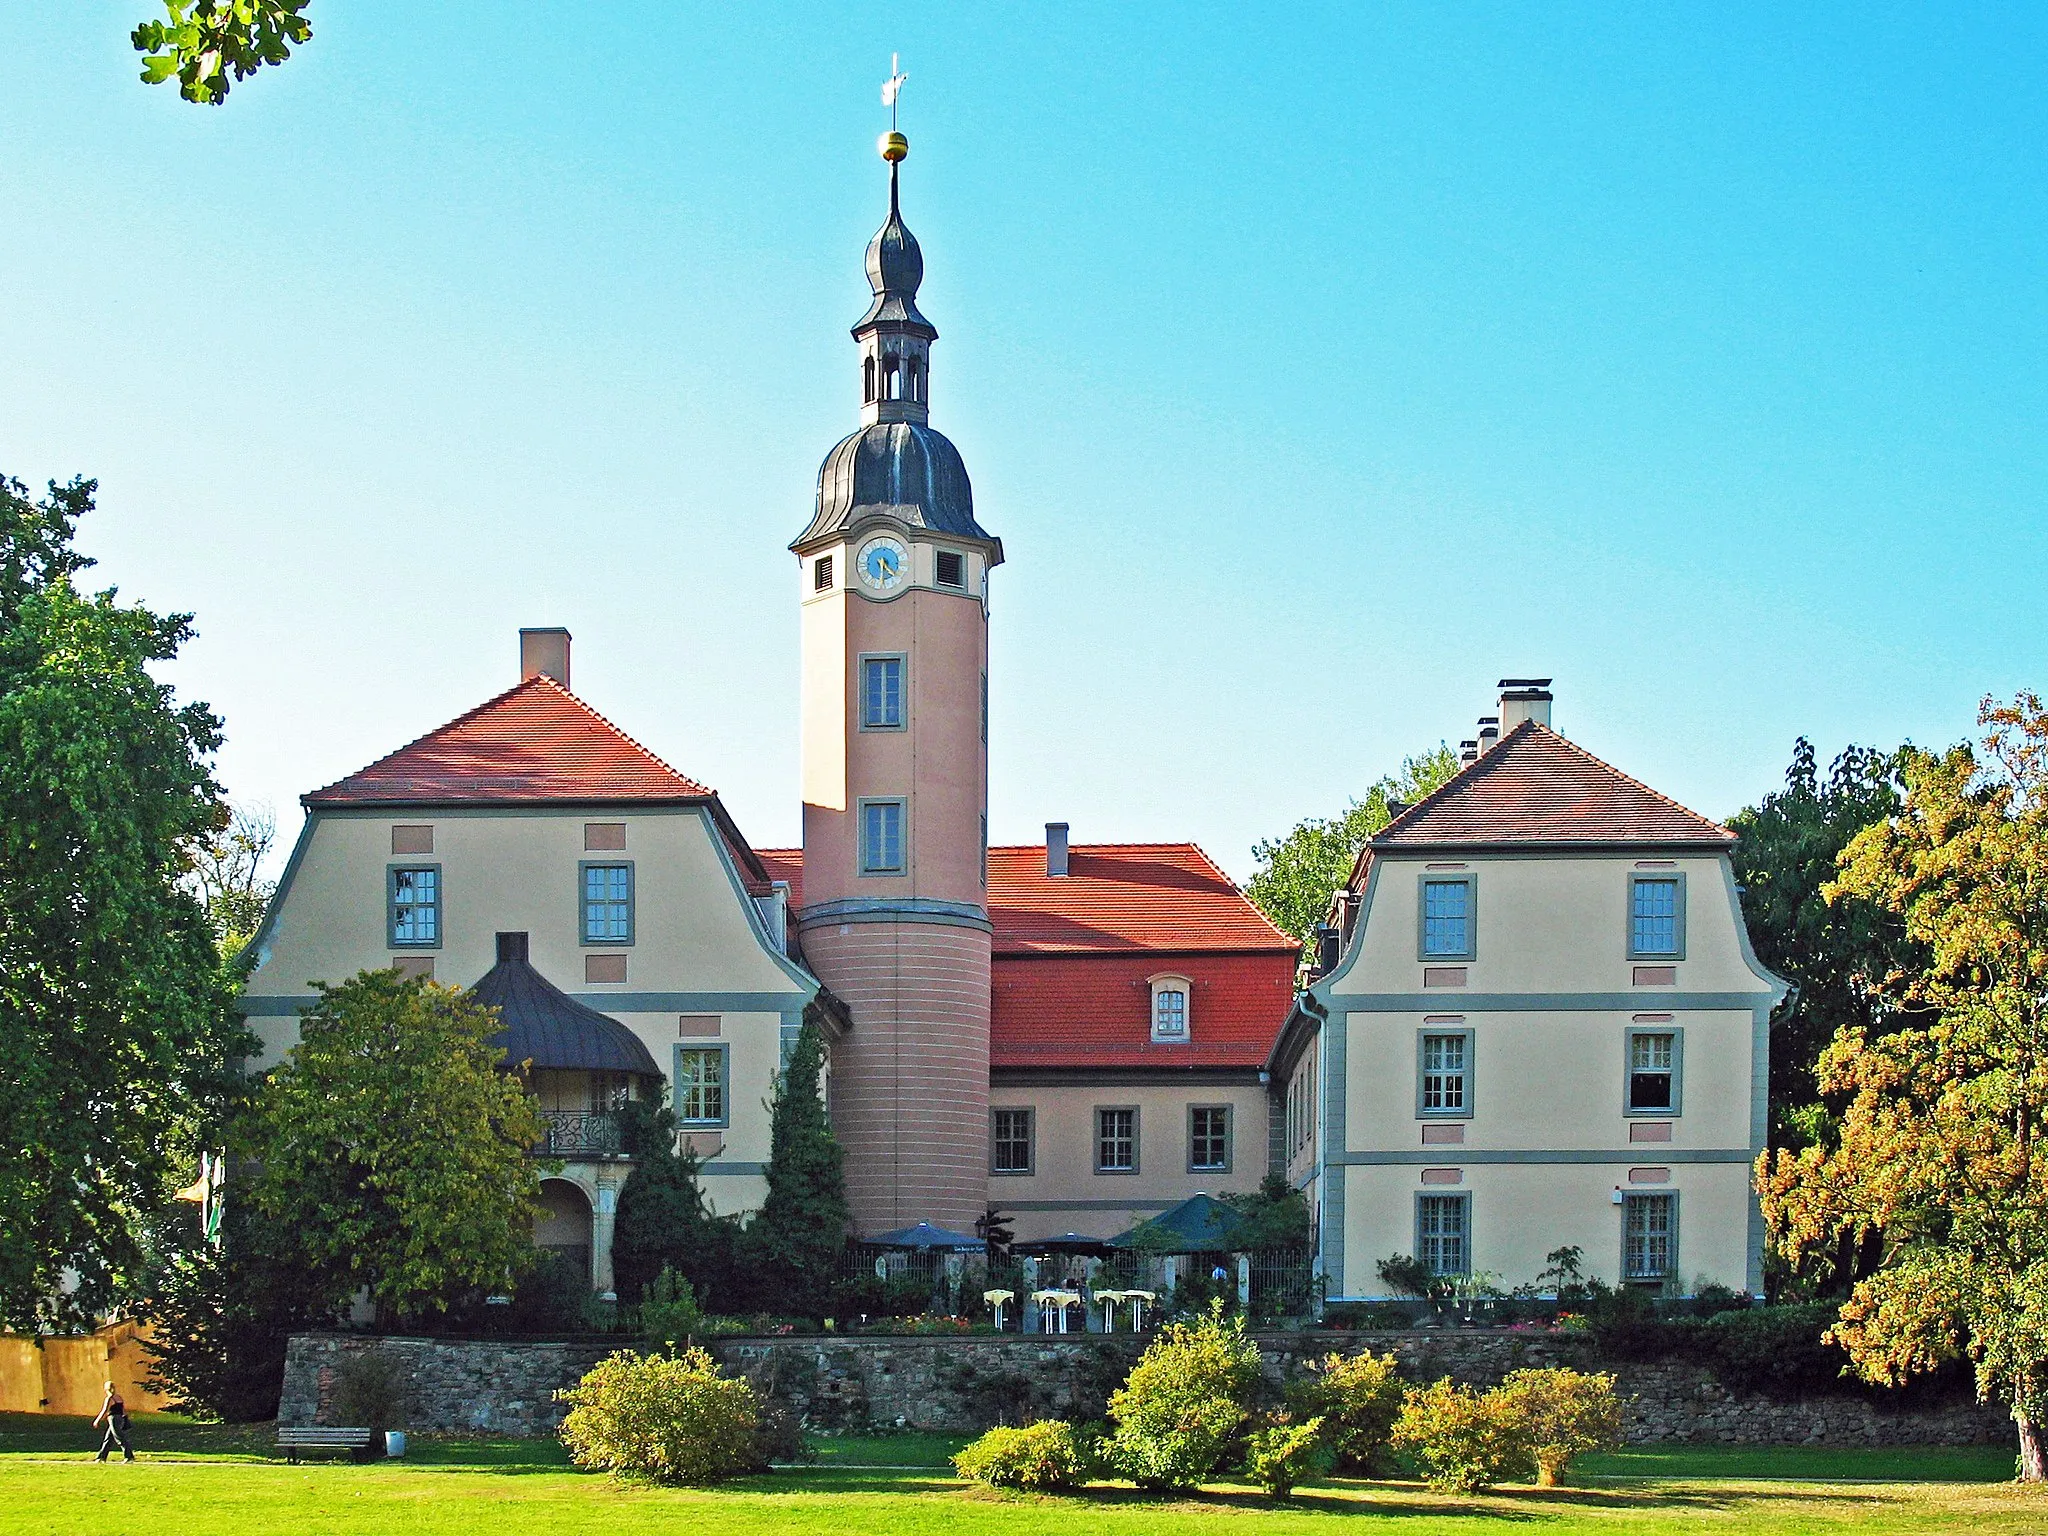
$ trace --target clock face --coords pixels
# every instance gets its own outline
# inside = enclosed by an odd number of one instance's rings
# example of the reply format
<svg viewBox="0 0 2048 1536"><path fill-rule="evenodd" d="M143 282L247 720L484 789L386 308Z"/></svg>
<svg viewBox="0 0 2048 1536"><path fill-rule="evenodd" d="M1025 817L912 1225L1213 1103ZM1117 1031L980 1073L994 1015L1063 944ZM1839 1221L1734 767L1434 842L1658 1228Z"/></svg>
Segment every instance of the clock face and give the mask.
<svg viewBox="0 0 2048 1536"><path fill-rule="evenodd" d="M861 581L871 589L883 592L895 591L907 579L909 556L905 545L893 537L881 536L870 541L862 547L856 558L856 568Z"/></svg>

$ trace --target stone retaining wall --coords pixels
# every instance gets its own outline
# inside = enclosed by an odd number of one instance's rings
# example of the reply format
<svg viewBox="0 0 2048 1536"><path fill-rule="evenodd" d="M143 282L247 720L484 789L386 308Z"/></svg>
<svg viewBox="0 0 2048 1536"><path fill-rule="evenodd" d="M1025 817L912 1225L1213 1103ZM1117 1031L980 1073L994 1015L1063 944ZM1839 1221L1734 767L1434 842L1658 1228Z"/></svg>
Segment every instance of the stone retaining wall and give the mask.
<svg viewBox="0 0 2048 1536"><path fill-rule="evenodd" d="M1113 1337L975 1336L940 1338L842 1338L809 1336L726 1338L710 1346L723 1366L798 1412L812 1428L831 1432L886 1428L975 1431L1002 1417L1095 1416L1134 1358L1138 1343ZM550 1433L562 1415L553 1395L622 1343L614 1339L544 1342L391 1338L331 1334L296 1336L289 1342L280 1423L328 1423L338 1369L348 1357L382 1348L407 1364L411 1429L524 1436ZM1664 1363L1612 1366L1628 1408L1629 1443L1863 1446L2010 1443L2014 1432L2007 1416L1969 1402L1906 1409L1851 1392L1788 1402L1729 1390L1704 1368ZM1298 1372L1304 1360L1335 1350L1393 1352L1408 1378L1422 1382L1445 1376L1483 1388L1522 1366L1600 1367L1587 1338L1499 1330L1421 1330L1409 1332L1260 1335L1267 1375L1277 1383Z"/></svg>

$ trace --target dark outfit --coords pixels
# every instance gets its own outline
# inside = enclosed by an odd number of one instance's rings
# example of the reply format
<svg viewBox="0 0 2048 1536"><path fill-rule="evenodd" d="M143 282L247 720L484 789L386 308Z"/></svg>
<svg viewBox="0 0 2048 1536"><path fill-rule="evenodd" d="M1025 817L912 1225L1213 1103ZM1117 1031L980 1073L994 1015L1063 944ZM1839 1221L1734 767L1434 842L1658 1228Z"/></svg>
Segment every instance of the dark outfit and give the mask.
<svg viewBox="0 0 2048 1536"><path fill-rule="evenodd" d="M106 1461L111 1450L117 1447L122 1451L124 1461L133 1462L135 1458L129 1438L130 1426L124 1403L117 1397L111 1400L106 1410L107 1429L96 1459L100 1461Z"/></svg>

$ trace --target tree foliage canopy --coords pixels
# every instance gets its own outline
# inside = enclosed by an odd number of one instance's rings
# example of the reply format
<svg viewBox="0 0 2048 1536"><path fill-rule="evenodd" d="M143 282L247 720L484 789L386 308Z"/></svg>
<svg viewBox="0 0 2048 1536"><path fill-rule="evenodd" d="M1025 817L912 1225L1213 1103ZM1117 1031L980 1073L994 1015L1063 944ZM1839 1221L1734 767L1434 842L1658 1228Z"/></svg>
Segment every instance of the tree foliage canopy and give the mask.
<svg viewBox="0 0 2048 1536"><path fill-rule="evenodd" d="M1889 983L1901 1001L1924 1011L1925 1019L1880 1035L1852 1023L1820 1058L1820 1087L1848 1105L1825 1143L1765 1155L1757 1170L1765 1214L1777 1242L1793 1255L1849 1236L1882 1244L1878 1270L1856 1282L1831 1333L1865 1378L1890 1385L1961 1355L1974 1360L1980 1393L2013 1405L2027 1476L2044 1474L2037 1424L2048 1405L2048 1170L2041 1138L2048 1129L2048 714L2032 693L2006 706L1985 700L1983 755L1965 744L1939 756L1909 749L1901 758L1904 798L1898 814L1858 834L1846 851L1829 900L1863 900L1899 917L1927 963Z"/></svg>
<svg viewBox="0 0 2048 1536"><path fill-rule="evenodd" d="M263 1083L248 1123L248 1148L258 1167L250 1195L263 1214L293 1235L295 1263L337 1303L363 1285L381 1308L398 1315L441 1310L472 1289L498 1290L532 1260L540 1165L531 1154L545 1133L536 1103L519 1078L499 1071L502 1051L485 1043L499 1027L496 1011L476 1004L466 992L386 971L364 972L339 985L319 985L319 999L304 1017L299 1044Z"/></svg>
<svg viewBox="0 0 2048 1536"><path fill-rule="evenodd" d="M1814 1138L1819 1117L1818 1061L1824 1048L1843 1028L1888 1029L1900 1013L1902 999L1883 990L1882 981L1918 962L1901 917L1877 903L1842 892L1830 901L1822 891L1836 876L1838 859L1858 833L1899 810L1898 754L1851 746L1836 757L1823 779L1812 744L1803 737L1796 741L1784 788L1728 819L1740 838L1732 857L1746 923L1760 962L1798 985L1799 993L1772 1022L1770 1100L1772 1145L1799 1144Z"/></svg>
<svg viewBox="0 0 2048 1536"><path fill-rule="evenodd" d="M0 1322L23 1328L87 1320L105 1311L143 1271L140 1230L208 1137L247 1037L234 1019L204 911L181 883L189 844L217 826L222 814L207 760L220 743L220 722L201 704L180 705L148 667L172 659L191 632L188 615L163 615L78 590L73 579L90 564L71 545L78 520L92 509L95 483L79 479L35 502L20 482L0 476Z"/></svg>
<svg viewBox="0 0 2048 1536"><path fill-rule="evenodd" d="M311 25L304 15L310 0L163 0L166 19L141 22L130 35L134 48L144 55L141 77L146 84L161 84L176 78L182 98L193 103L218 105L224 102L234 82L245 79L262 67L282 64L290 55L292 46L310 40Z"/></svg>
<svg viewBox="0 0 2048 1536"><path fill-rule="evenodd" d="M1332 897L1343 887L1362 847L1392 820L1394 803L1411 804L1433 792L1460 771L1457 756L1448 745L1443 745L1405 761L1398 775L1381 778L1339 816L1303 820L1282 837L1258 842L1252 851L1259 864L1245 891L1275 925L1310 946L1316 927L1325 920Z"/></svg>

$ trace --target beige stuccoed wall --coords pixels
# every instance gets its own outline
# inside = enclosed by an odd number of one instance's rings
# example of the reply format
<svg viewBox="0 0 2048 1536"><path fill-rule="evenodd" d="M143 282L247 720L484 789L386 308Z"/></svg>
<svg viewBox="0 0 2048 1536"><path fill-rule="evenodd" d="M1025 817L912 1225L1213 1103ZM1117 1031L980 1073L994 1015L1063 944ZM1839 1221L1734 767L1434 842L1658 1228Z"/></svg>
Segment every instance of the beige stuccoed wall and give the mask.
<svg viewBox="0 0 2048 1536"><path fill-rule="evenodd" d="M691 808L544 809L518 812L327 812L313 818L244 993L252 1001L308 998L312 981L336 981L407 955L432 955L439 983L471 985L494 964L496 932L526 931L532 963L559 988L634 1030L664 1073L672 1073L682 1014L717 1016L716 1036L694 1025L689 1038L730 1045L727 1128L704 1176L706 1193L720 1211L752 1209L766 1191L758 1172L718 1168L718 1164L765 1164L769 1148L767 1100L780 1056L783 1009L799 1010L814 988L775 956L748 913L752 902L736 888L708 813ZM443 945L435 950L393 950L386 945L386 872L392 864L441 866ZM580 863L620 860L634 864L634 942L630 947L580 944ZM259 1014L249 1020L262 1048L250 1066L260 1071L276 1063L298 1036L296 1018ZM629 960L625 984L586 984L583 956L623 949ZM583 827L592 821L627 824L625 850L586 853ZM433 854L393 856L392 826L433 826ZM707 994L743 995L753 1006L736 1008L692 1001ZM644 1008L648 993L685 994L676 1007Z"/></svg>
<svg viewBox="0 0 2048 1536"><path fill-rule="evenodd" d="M1212 1195L1255 1190L1268 1169L1267 1091L1260 1084L1160 1085L1106 1084L1094 1086L999 1081L990 1091L990 1109L1027 1107L1036 1110L1035 1172L1029 1175L992 1174L987 1199L1011 1214L1018 1238L1050 1236L1072 1231L1106 1239L1200 1191ZM1124 1106L1139 1108L1139 1172L1132 1174L1094 1172L1095 1108ZM1229 1105L1232 1110L1232 1161L1228 1173L1188 1171L1188 1110L1193 1105Z"/></svg>
<svg viewBox="0 0 2048 1536"><path fill-rule="evenodd" d="M1629 1165L1465 1165L1462 1184L1423 1186L1420 1167L1347 1167L1344 1296L1379 1296L1389 1292L1375 1270L1379 1259L1416 1253L1415 1201L1418 1194L1469 1194L1472 1270L1499 1275L1507 1287L1534 1282L1551 1251L1570 1244L1582 1248L1584 1273L1614 1284L1620 1276L1623 1210L1612 1202L1617 1184L1636 1194L1678 1194L1678 1272L1688 1293L1704 1280L1741 1290L1748 1282L1748 1167L1741 1164L1669 1165L1669 1182L1651 1185L1630 1184ZM1637 1166L1659 1166L1652 1150L1645 1148ZM1459 1167L1453 1155L1434 1166Z"/></svg>

